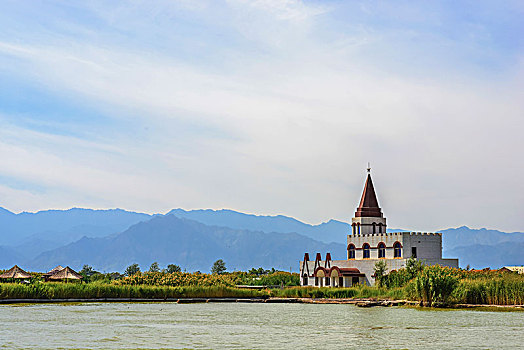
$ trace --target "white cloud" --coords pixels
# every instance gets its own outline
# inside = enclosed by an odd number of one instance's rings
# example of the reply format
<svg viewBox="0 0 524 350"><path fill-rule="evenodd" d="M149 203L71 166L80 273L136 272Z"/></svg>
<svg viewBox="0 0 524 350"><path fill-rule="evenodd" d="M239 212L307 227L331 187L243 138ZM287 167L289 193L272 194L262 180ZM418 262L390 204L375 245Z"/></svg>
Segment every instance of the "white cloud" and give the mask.
<svg viewBox="0 0 524 350"><path fill-rule="evenodd" d="M228 2L233 5L238 5L240 4L246 7L250 7L258 10L262 10L271 14L280 20L304 20L325 13L330 9L325 5L306 5L305 1L297 0L229 0Z"/></svg>
<svg viewBox="0 0 524 350"><path fill-rule="evenodd" d="M50 188L33 203L75 203L73 197L91 206L121 206L137 210L162 211L172 207L226 207L261 213L285 213L314 223L332 217L349 220L359 199L366 162L371 160L380 200L391 225L425 230L464 224L519 230L524 192L518 174L524 170L517 151L523 148L521 135L522 77L494 80L472 76L453 76L430 72L424 78L377 66L359 47L381 46L374 33L329 36L316 25L326 9L296 1L230 1L231 10L226 10L228 29L253 42L251 47L230 33L215 57L189 59L174 48L165 51L109 36L108 42L54 37L34 44L12 40L0 42L0 57L16 58L14 73L49 87L56 95L66 90L84 104L103 111L121 122L148 128L138 134L124 133L114 127L89 140L31 132L9 124L1 133L0 154L3 164L0 174ZM140 16L140 7L112 13L109 21L121 30ZM207 13L208 3L192 11ZM151 10L155 19L163 11ZM161 20L161 29L172 30ZM502 219L494 223L492 214ZM127 20L117 24L120 15ZM207 36L203 41L213 47ZM508 167L511 174L499 170ZM75 195L64 195L64 189Z"/></svg>

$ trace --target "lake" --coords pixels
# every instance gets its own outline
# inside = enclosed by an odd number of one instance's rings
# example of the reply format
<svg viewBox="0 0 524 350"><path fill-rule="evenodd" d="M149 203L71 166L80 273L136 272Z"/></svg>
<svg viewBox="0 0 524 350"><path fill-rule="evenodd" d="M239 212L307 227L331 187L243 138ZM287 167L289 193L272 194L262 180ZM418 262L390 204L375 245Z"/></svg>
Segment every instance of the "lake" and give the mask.
<svg viewBox="0 0 524 350"><path fill-rule="evenodd" d="M391 307L359 308L353 305L321 304L204 303L200 304L152 303L83 303L79 304L56 304L0 305L0 348L26 348L39 349L62 348L126 349L145 348L248 349L332 348L389 349L524 349L524 312L497 312L462 310L428 310Z"/></svg>

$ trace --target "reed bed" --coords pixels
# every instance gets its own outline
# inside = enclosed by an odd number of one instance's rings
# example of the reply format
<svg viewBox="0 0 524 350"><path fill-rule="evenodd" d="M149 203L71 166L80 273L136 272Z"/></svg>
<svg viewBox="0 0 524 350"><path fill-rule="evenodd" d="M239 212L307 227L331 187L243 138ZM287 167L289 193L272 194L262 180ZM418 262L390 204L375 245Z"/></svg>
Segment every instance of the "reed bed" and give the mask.
<svg viewBox="0 0 524 350"><path fill-rule="evenodd" d="M285 272L274 272L262 276L258 276L244 272L236 272L217 275L179 272L175 273L155 272L140 273L116 280L106 280L87 283L78 281L72 283L54 282L43 283L36 277L29 284L17 283L0 283L0 299L74 299L133 298L148 299L184 298L247 298L254 297L319 298L366 298L389 299L406 299L418 301L427 306L434 306L459 304L506 305L524 305L524 276L509 272L485 270L470 271L437 266L416 266L411 269L402 269L392 272L384 278L384 287L373 287L360 285L349 288L320 288L291 286L299 282L298 275ZM257 290L234 288L238 284L267 285L283 285L287 288Z"/></svg>
<svg viewBox="0 0 524 350"><path fill-rule="evenodd" d="M299 298L329 298L333 299L342 298L370 298L393 299L402 299L404 296L404 291L400 288L389 289L358 285L354 287L346 288L335 288L323 287L319 288L313 287L295 287L283 289L275 289L271 290L271 296L278 297L285 297L290 298L294 297Z"/></svg>
<svg viewBox="0 0 524 350"><path fill-rule="evenodd" d="M178 272L174 273L156 272L146 272L144 273L138 273L134 275L121 278L121 279L114 281L114 284L119 285L129 285L170 286L174 287L183 286L199 286L203 287L220 286L232 287L236 285L240 279L237 275L231 274L210 274L196 273Z"/></svg>
<svg viewBox="0 0 524 350"><path fill-rule="evenodd" d="M456 303L478 304L501 305L524 305L524 277L517 275L507 275L509 276L487 279L489 278L465 279L460 281L459 284L453 294Z"/></svg>
<svg viewBox="0 0 524 350"><path fill-rule="evenodd" d="M234 288L223 286L186 286L172 287L168 286L126 285L72 283L50 282L46 283L23 284L13 283L6 283L0 284L0 299L87 299L110 298L134 298L155 299L178 298L246 298L267 296L268 292L264 291Z"/></svg>
<svg viewBox="0 0 524 350"><path fill-rule="evenodd" d="M224 286L233 287L236 285L257 285L261 286L268 285L298 286L300 282L298 274L280 271L258 276L243 272L236 272L220 274L191 273L183 272L168 273L164 272L149 272L139 273L116 280L112 283L119 285L145 285L168 286Z"/></svg>

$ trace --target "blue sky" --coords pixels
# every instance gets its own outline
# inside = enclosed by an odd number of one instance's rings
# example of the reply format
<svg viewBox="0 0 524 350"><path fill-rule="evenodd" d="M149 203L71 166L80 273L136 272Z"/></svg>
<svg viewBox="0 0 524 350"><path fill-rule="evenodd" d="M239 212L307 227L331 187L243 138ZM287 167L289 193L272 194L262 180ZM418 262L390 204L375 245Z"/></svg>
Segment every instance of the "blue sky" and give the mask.
<svg viewBox="0 0 524 350"><path fill-rule="evenodd" d="M431 230L462 225L523 231L524 196L523 85L524 7L520 1L451 1L429 2L405 1L354 1L240 0L218 1L146 1L3 1L0 5L0 205L15 212L78 206L97 208L121 208L149 212L165 212L172 208L229 208L257 214L285 214L314 224L332 218L349 221L354 212L362 189L367 161L371 162L379 200L391 227Z"/></svg>

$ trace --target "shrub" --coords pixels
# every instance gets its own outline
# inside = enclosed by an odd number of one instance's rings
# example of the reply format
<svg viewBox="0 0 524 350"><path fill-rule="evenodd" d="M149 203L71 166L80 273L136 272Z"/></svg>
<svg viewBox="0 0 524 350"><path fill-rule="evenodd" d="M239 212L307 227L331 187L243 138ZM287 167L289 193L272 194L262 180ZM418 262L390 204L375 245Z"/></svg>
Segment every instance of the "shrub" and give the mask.
<svg viewBox="0 0 524 350"><path fill-rule="evenodd" d="M448 303L450 297L458 283L458 278L452 273L451 269L443 268L439 266L425 266L415 279L413 281L413 286L411 291L414 292L417 299L422 301L424 305L431 306L437 303Z"/></svg>

